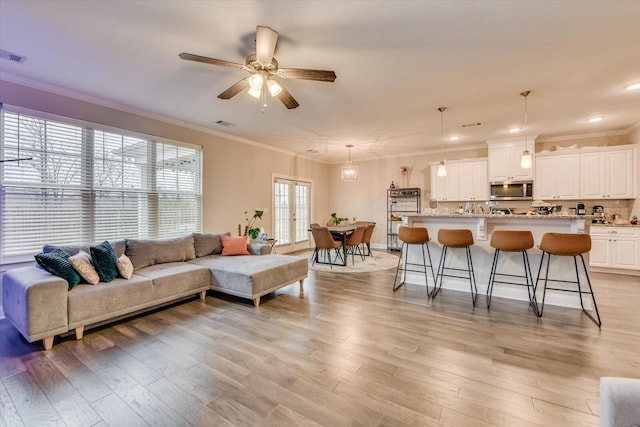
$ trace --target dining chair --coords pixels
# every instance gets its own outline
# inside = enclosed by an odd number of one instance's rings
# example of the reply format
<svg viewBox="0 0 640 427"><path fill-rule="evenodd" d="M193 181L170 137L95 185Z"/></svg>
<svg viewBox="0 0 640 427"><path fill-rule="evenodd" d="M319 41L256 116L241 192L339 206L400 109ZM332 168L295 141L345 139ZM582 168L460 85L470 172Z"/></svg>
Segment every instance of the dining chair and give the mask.
<svg viewBox="0 0 640 427"><path fill-rule="evenodd" d="M369 222L366 227L362 240L362 244L361 245L363 248L363 252L365 256L372 256L372 252L370 246L371 241L373 232L375 227L375 223Z"/></svg>
<svg viewBox="0 0 640 427"><path fill-rule="evenodd" d="M312 235L316 246L312 256L313 260L312 265L314 265L318 260L320 253L323 252L328 259L331 269L334 262L332 260L331 250L334 250L336 255L334 261L339 257L342 261L342 255L339 250L342 246L342 242L333 240L332 236L327 227L311 227Z"/></svg>
<svg viewBox="0 0 640 427"><path fill-rule="evenodd" d="M361 257L364 262L364 257L363 253L360 248L365 231L367 228L367 226L357 226L357 228L353 231L349 237L346 242L346 252L348 256L349 252L352 256L352 265L355 265L355 253L357 252Z"/></svg>

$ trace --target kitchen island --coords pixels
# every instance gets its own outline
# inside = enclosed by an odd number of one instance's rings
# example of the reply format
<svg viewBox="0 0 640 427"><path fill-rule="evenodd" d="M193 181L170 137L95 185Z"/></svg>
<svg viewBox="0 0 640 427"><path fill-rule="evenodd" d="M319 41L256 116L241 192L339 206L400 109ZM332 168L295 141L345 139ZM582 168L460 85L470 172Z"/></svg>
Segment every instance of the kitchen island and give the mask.
<svg viewBox="0 0 640 427"><path fill-rule="evenodd" d="M439 261L442 247L437 242L438 229L470 229L473 234L475 243L471 250L479 295L485 295L494 253L494 249L490 245L491 233L495 230L528 230L532 232L536 246L528 251L534 282L537 275L542 253L537 247L544 233L550 232L565 233L588 233L592 215L573 216L551 215L508 215L486 214L419 214L402 217L402 225L427 227L431 239L430 250L435 272ZM558 278L564 280L575 280L575 269L572 257L553 256L550 268L550 278ZM523 275L522 257L520 253L502 252L497 270L502 273ZM548 290L545 304L580 308L579 296L574 293ZM495 283L493 296L528 301L527 291L525 287ZM466 268L465 251L453 249L447 252L447 267ZM470 292L468 279L445 277L442 286L443 290L447 289ZM407 274L407 282L424 285L424 276L419 274ZM421 257L419 251L413 250L410 254L410 262L418 262ZM590 298L584 298L585 308L590 308ZM589 265L588 253L584 256L587 269ZM538 300L543 296L541 287L538 291ZM586 283L586 278L581 274L580 281ZM484 303L484 298L479 298L480 305ZM568 289L575 289L575 285L569 285ZM553 287L560 287L556 282Z"/></svg>

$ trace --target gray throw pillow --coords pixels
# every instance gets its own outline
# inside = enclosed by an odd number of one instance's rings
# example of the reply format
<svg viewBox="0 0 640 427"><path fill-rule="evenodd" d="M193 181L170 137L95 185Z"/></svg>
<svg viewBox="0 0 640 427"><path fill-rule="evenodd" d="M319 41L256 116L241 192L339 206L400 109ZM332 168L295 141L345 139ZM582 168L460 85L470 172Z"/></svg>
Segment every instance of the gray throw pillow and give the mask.
<svg viewBox="0 0 640 427"><path fill-rule="evenodd" d="M195 253L196 257L201 257L213 254L221 254L223 249L221 239L221 235L230 236L229 232L225 233L215 234L193 233L194 239Z"/></svg>

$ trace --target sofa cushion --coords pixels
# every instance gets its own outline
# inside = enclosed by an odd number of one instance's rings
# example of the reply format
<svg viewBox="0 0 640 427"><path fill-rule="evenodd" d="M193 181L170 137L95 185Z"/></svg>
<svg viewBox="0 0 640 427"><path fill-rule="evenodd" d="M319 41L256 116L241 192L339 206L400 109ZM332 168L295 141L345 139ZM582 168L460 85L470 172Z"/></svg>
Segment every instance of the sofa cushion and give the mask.
<svg viewBox="0 0 640 427"><path fill-rule="evenodd" d="M71 256L75 255L81 250L87 253L90 253L90 246L63 246L59 245L45 244L42 250L43 253L48 253L57 248L65 251ZM115 252L118 257L125 253L126 245L124 240L117 240L115 241L110 241L111 246L113 247Z"/></svg>
<svg viewBox="0 0 640 427"><path fill-rule="evenodd" d="M150 305L155 299L152 281L144 276L133 275L129 281L118 277L109 283L101 283L95 286L89 285L77 285L68 295L69 328L73 328L79 325L87 325L116 317Z"/></svg>
<svg viewBox="0 0 640 427"><path fill-rule="evenodd" d="M105 241L100 244L90 247L90 251L94 266L102 282L110 282L118 276L117 264L117 257L115 251L108 241Z"/></svg>
<svg viewBox="0 0 640 427"><path fill-rule="evenodd" d="M70 290L80 283L81 279L80 275L75 270L69 261L69 254L65 251L61 249L55 249L48 253L41 253L34 256L38 264L46 271L67 281L68 285L68 290Z"/></svg>
<svg viewBox="0 0 640 427"><path fill-rule="evenodd" d="M84 280L86 282L89 284L95 285L99 283L100 279L99 275L93 266L91 258L91 255L84 251L80 250L77 254L69 257L69 261L73 267Z"/></svg>
<svg viewBox="0 0 640 427"><path fill-rule="evenodd" d="M126 239L126 255L130 258L135 270L161 263L178 262L191 260L195 258L194 238L192 234L183 237L168 239L147 240L137 239Z"/></svg>
<svg viewBox="0 0 640 427"><path fill-rule="evenodd" d="M194 239L195 253L196 257L200 257L215 254L221 254L223 248L221 238L222 235L226 236L230 236L229 232L225 233L215 234L193 233Z"/></svg>
<svg viewBox="0 0 640 427"><path fill-rule="evenodd" d="M136 271L136 275L139 275L151 279L153 283L155 298L158 299L173 295L194 293L200 290L209 288L211 281L211 272L205 267L183 262L173 262L153 265Z"/></svg>
<svg viewBox="0 0 640 427"><path fill-rule="evenodd" d="M306 277L308 272L308 262L305 258L286 255L271 254L269 255L255 256L251 255L247 256L226 257L218 255L199 258L189 262L210 268L212 277L211 288L227 293L247 298L254 298Z"/></svg>
<svg viewBox="0 0 640 427"><path fill-rule="evenodd" d="M223 247L222 251L222 255L225 256L250 255L250 254L247 248L247 237L243 236L234 237L226 236L221 236L222 244Z"/></svg>

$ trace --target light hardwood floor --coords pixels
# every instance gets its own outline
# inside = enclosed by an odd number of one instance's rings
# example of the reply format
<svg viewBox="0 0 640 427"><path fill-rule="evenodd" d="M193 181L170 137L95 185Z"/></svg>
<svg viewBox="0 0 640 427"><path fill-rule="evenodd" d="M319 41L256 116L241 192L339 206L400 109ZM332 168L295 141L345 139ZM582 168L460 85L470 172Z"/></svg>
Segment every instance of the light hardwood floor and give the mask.
<svg viewBox="0 0 640 427"><path fill-rule="evenodd" d="M42 351L39 343L28 345L6 320L0 320L0 425L135 426L327 425L386 426L420 425L477 426L599 426L599 376L640 376L640 278L599 274L591 275L604 324L601 330L579 311L546 305L543 319L537 319L525 303L494 298L490 313L481 294L474 310L468 295L444 290L433 301L426 298L424 288L410 285L392 293L393 269L380 272L345 275L311 271L302 292L296 283L264 298L259 308L251 307L250 302L210 294L204 302L196 299L102 328L86 330L83 340L57 337L52 351Z"/></svg>

